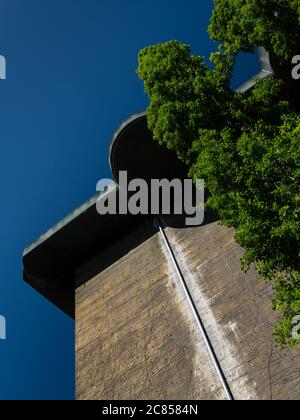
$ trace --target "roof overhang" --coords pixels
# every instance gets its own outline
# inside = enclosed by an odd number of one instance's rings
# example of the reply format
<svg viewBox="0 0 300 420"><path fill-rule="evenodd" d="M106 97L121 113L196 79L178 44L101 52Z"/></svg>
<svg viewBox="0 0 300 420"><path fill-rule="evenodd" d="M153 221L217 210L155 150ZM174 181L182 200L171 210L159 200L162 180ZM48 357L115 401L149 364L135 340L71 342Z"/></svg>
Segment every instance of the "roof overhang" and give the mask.
<svg viewBox="0 0 300 420"><path fill-rule="evenodd" d="M107 200L108 195L99 193L45 233L37 240L25 249L23 257L23 275L25 280L40 293L69 315L74 317L74 301L75 275L78 268L145 220L147 216L140 215L136 216L115 214L99 215L97 211L96 205L99 200ZM152 139L152 135L147 126L147 120L144 112L131 117L118 129L113 138L109 153L109 160L114 178L117 182L119 171L127 171L129 180L135 178L149 179L154 178L160 179L164 178L171 179L178 177L184 177L186 172L184 165L178 160L175 154L162 147ZM107 194L119 194L117 185Z"/></svg>

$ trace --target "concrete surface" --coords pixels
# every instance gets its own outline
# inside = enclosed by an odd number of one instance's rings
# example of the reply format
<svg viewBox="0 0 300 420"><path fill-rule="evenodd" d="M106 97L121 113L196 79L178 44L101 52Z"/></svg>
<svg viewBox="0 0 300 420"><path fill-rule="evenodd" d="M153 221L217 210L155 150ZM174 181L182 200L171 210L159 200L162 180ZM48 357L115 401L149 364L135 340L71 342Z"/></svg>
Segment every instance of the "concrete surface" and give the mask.
<svg viewBox="0 0 300 420"><path fill-rule="evenodd" d="M225 396L198 331L161 238L149 222L139 227L92 260L78 272L79 284L82 277L86 282L76 289L77 399L207 399L223 400ZM234 242L234 232L212 221L204 226L191 228L167 227L166 232L189 287L235 398L245 400L300 400L300 348L286 349L276 347L271 333L279 317L271 310L271 286L260 281L253 267L247 274L240 270L241 248ZM121 256L119 260L113 262L87 282L90 274L118 251ZM168 226L175 225L169 218Z"/></svg>

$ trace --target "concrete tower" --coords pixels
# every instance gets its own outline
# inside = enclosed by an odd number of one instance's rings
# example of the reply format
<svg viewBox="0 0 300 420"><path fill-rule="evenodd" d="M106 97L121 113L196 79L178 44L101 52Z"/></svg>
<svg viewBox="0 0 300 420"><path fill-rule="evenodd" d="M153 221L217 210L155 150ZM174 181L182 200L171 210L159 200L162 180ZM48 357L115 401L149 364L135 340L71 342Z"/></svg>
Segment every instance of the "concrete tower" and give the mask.
<svg viewBox="0 0 300 420"><path fill-rule="evenodd" d="M253 267L248 273L241 272L240 263L242 250L234 240L234 230L221 226L211 215L206 215L204 225L188 228L184 227L181 216L171 216L160 218L158 223L152 216L113 215L99 216L96 210L96 202L106 197L96 196L50 230L24 251L23 262L25 280L43 295L76 320L76 331L77 399L224 399L232 397L236 399L300 399L300 348L286 349L276 347L271 333L278 319L271 307L271 286L260 281ZM130 178L176 178L185 176L185 169L172 153L163 149L154 142L148 129L145 114L138 114L124 123L114 137L109 155L112 172L117 181L119 170L127 170Z"/></svg>

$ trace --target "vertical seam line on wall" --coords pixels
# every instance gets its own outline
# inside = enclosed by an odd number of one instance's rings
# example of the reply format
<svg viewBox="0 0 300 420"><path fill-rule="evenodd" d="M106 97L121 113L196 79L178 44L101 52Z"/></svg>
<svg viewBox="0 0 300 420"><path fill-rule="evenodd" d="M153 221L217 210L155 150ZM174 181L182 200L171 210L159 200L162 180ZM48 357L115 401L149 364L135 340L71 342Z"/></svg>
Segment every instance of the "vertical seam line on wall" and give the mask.
<svg viewBox="0 0 300 420"><path fill-rule="evenodd" d="M195 304L191 293L186 282L179 265L167 235L164 230L161 223L160 218L155 216L154 219L155 224L163 239L166 248L173 264L180 282L192 311L194 317L209 354L211 360L216 371L225 393L228 400L234 400L234 397L222 368L216 354L212 344L207 333L197 308Z"/></svg>

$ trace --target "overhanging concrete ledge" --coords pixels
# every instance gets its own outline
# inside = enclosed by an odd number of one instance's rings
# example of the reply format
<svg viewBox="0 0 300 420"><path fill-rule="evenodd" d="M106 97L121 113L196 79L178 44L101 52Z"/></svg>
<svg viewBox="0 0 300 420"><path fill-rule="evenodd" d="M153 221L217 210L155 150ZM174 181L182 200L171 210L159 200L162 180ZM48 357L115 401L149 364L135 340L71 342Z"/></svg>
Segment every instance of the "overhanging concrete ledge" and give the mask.
<svg viewBox="0 0 300 420"><path fill-rule="evenodd" d="M145 220L147 216L117 215L109 215L101 216L97 213L96 202L107 198L98 194L84 204L44 234L25 249L23 257L23 279L50 301L70 316L74 318L74 304L75 274L79 267ZM185 175L185 168L173 152L166 150L153 141L151 133L148 129L146 115L144 113L134 115L123 124L115 134L110 148L109 159L114 178L118 181L118 171L127 170L129 178L141 178L145 179L156 178L165 178L172 179L176 177ZM117 186L110 194L118 192Z"/></svg>

